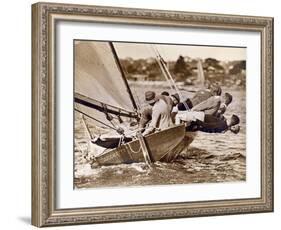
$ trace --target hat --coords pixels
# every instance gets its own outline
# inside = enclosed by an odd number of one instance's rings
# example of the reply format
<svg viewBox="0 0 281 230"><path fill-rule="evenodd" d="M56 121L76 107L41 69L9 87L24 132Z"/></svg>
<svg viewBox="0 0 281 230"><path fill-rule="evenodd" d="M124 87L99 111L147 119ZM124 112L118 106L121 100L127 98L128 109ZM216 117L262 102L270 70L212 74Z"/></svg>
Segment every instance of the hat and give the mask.
<svg viewBox="0 0 281 230"><path fill-rule="evenodd" d="M233 98L232 95L226 92L224 95L225 100L225 104L228 105L231 103Z"/></svg>
<svg viewBox="0 0 281 230"><path fill-rule="evenodd" d="M171 96L175 98L178 102L180 102L180 98L178 93L173 94Z"/></svg>
<svg viewBox="0 0 281 230"><path fill-rule="evenodd" d="M151 91L147 91L146 93L145 91L145 98L146 102L150 104L156 102L156 96L155 92Z"/></svg>
<svg viewBox="0 0 281 230"><path fill-rule="evenodd" d="M169 96L169 92L165 91L164 90L161 94L161 95L168 96Z"/></svg>

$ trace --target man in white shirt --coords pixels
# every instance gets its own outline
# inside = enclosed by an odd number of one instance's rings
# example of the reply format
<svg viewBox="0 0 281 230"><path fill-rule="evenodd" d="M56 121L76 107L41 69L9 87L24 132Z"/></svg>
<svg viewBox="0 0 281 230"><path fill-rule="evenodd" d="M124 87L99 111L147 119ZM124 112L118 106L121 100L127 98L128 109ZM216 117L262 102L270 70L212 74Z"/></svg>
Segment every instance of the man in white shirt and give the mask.
<svg viewBox="0 0 281 230"><path fill-rule="evenodd" d="M151 91L147 91L145 95L146 102L152 106L152 118L150 123L143 133L143 135L147 135L151 133L155 132L155 130L161 130L166 129L172 126L173 126L173 122L171 116L172 107L178 104L179 102L179 96L176 94L170 96L164 96L156 97L155 92Z"/></svg>

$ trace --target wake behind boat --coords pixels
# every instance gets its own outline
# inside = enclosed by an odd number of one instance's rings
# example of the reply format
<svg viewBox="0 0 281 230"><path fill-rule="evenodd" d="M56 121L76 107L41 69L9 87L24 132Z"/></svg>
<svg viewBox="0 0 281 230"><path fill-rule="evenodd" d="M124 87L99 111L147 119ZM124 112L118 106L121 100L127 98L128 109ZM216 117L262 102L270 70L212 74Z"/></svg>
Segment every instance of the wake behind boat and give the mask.
<svg viewBox="0 0 281 230"><path fill-rule="evenodd" d="M206 51L209 58L200 55L193 58L188 57L193 47L184 52L185 46L172 45L107 42L75 40L74 45L74 68L75 82L74 89L75 126L74 183L76 188L87 188L101 186L176 184L245 180L245 138L245 119L243 109L241 114L240 110L245 105L244 96L240 93L226 87L223 81L217 81L221 63L212 58L211 53ZM239 132L239 118L241 118L241 132L234 137L229 130L235 133ZM209 49L202 47L196 47L200 51ZM171 53L176 51L176 56L172 58ZM234 115L237 111L239 116ZM232 104L232 94L234 99Z"/></svg>

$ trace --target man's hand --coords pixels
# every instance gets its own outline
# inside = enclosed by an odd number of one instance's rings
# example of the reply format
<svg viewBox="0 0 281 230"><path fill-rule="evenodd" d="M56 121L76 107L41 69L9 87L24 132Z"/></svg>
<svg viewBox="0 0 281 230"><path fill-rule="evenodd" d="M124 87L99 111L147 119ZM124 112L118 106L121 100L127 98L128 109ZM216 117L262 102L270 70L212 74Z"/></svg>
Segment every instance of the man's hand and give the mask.
<svg viewBox="0 0 281 230"><path fill-rule="evenodd" d="M124 133L124 129L120 127L119 127L115 130L119 133L117 134L123 135Z"/></svg>

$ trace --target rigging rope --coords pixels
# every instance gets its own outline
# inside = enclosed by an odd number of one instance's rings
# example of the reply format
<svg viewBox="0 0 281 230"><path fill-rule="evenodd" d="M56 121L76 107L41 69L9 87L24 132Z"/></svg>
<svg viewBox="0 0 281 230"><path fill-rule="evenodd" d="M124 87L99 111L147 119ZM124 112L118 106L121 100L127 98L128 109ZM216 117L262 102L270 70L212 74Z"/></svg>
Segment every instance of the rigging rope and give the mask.
<svg viewBox="0 0 281 230"><path fill-rule="evenodd" d="M139 141L140 145L143 155L145 162L149 168L151 168L152 162L151 158L149 154L148 147L147 149L147 144L144 139L144 138L140 132L138 132L137 135L137 137Z"/></svg>
<svg viewBox="0 0 281 230"><path fill-rule="evenodd" d="M74 139L75 141L75 147L76 147L79 149L77 150L81 152L81 154L84 154L84 152L81 147L79 143L78 143L76 139Z"/></svg>
<svg viewBox="0 0 281 230"><path fill-rule="evenodd" d="M157 50L156 52L155 47L152 46L154 45L150 45L150 47L153 52L153 54L157 55L156 56L156 60L165 78L169 84L169 85L172 91L173 90L174 90L173 86L169 79L165 73L165 70L164 70L162 65L159 60L158 57Z"/></svg>
<svg viewBox="0 0 281 230"><path fill-rule="evenodd" d="M98 120L99 119L96 119L93 117L83 112L76 108L75 107L75 111L76 111L91 119L93 119L93 120L98 122L109 128L113 129L113 130L117 131L118 129L107 124L103 122Z"/></svg>
<svg viewBox="0 0 281 230"><path fill-rule="evenodd" d="M133 153L136 154L140 152L141 150L141 146L139 143L139 149L138 150L134 150L129 142L126 146L128 146L129 150Z"/></svg>
<svg viewBox="0 0 281 230"><path fill-rule="evenodd" d="M106 115L106 119L111 122L111 121L113 118L113 116L112 115L108 113L107 108L107 106L103 103L102 102L102 106L104 110L104 114Z"/></svg>
<svg viewBox="0 0 281 230"><path fill-rule="evenodd" d="M190 109L187 104L183 99L183 97L181 93L177 87L175 82L168 69L164 60L161 56L158 50L152 45L151 46L151 47L156 55L156 59L158 64L160 67L163 74L166 79L170 84L170 87L173 91L173 88L180 97L182 102L187 110L191 110Z"/></svg>
<svg viewBox="0 0 281 230"><path fill-rule="evenodd" d="M124 122L123 121L120 115L120 111L121 112L119 109L119 115L117 115L118 120L120 124Z"/></svg>
<svg viewBox="0 0 281 230"><path fill-rule="evenodd" d="M84 124L89 135L90 139L93 139L93 136L90 130L90 129L87 124L85 118L83 114L82 113L82 118L83 124Z"/></svg>

